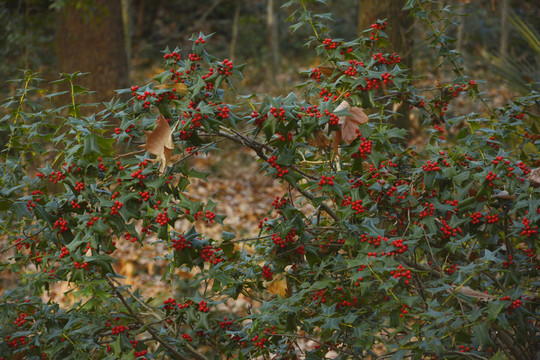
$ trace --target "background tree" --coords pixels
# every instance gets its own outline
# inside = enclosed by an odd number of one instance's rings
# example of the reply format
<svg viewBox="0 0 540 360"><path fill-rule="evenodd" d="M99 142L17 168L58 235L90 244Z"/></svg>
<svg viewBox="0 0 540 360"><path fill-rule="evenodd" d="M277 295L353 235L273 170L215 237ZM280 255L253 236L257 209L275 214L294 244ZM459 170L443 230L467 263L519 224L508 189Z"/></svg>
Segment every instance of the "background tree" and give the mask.
<svg viewBox="0 0 540 360"><path fill-rule="evenodd" d="M129 84L128 71L128 62L125 45L121 0L94 0L81 2L67 2L58 13L57 36L57 54L58 62L57 67L59 72L72 73L76 71L91 73L82 79L82 85L96 92L91 98L95 101L102 101L109 100L114 94L115 89L125 87Z"/></svg>

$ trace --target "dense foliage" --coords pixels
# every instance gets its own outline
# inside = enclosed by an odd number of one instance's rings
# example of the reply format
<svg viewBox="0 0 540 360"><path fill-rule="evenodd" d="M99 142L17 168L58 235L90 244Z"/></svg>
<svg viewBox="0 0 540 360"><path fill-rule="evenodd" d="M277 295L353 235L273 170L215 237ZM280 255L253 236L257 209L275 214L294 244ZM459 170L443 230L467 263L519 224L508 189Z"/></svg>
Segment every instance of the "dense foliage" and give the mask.
<svg viewBox="0 0 540 360"><path fill-rule="evenodd" d="M75 84L80 74L63 74L61 81L71 84L71 103L58 109L42 99L37 74L26 71L17 95L3 103L8 112L0 124L9 141L2 149L1 228L15 254L1 269L19 275L19 287L4 292L0 306L0 353L3 359L131 359L135 358L210 359L226 358L321 359L331 355L340 359L392 358L431 359L535 359L538 342L538 227L540 216L537 160L538 92L517 99L500 108L490 108L481 97L476 81L463 75L458 56L450 50L448 38L442 32L444 11L424 11L422 0L410 0L406 6L432 28L431 43L457 74L455 81L426 89L418 88L399 56L391 51L385 33L387 22L378 20L360 38L350 41L329 38L322 23L329 14L312 15L303 0L286 3L294 12L292 30L307 25L315 34L309 41L325 64L310 71L296 93L276 97L235 94L233 78L241 75L242 66L213 57L206 49L212 38L201 34L194 37L191 51L167 50L163 59L169 70L154 79L155 83L118 91L132 98L111 100L103 111L90 115L76 99L87 91ZM251 150L261 164L260 176L278 178L289 190L268 201L268 216L261 220L256 238L239 239L230 231L215 239L197 231L200 222L227 223L212 200L198 202L188 195L192 178L208 179L208 174L194 169L189 160L197 154L213 156L222 138ZM132 241L133 246L149 244L167 249L160 256L169 263L162 276L173 284L168 299L147 298L142 287L134 292L114 269L116 243ZM393 126L396 105L409 106L422 122L424 143L412 146L409 131ZM48 300L47 289L58 281L70 283L79 302L68 308ZM452 103L463 96L484 104L483 112L456 117ZM173 293L178 269L193 274L186 292ZM249 299L255 306L238 311L231 306L240 297ZM189 219L190 229L176 226L178 219Z"/></svg>

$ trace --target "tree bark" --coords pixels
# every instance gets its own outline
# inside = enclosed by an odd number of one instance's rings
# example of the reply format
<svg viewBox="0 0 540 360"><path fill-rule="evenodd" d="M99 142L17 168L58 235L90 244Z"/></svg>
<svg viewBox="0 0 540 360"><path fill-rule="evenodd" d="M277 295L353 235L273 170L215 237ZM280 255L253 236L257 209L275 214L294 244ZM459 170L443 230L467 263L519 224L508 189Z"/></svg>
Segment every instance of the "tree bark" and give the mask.
<svg viewBox="0 0 540 360"><path fill-rule="evenodd" d="M509 25L508 27L509 19L509 0L503 0L501 8L501 32L500 43L499 54L502 61L506 60L508 56L509 30Z"/></svg>
<svg viewBox="0 0 540 360"><path fill-rule="evenodd" d="M276 77L279 71L279 42L278 19L278 8L275 6L279 4L274 0L268 0L267 7L267 32L268 60L270 64L267 69L267 79L268 83L272 88L276 88Z"/></svg>
<svg viewBox="0 0 540 360"><path fill-rule="evenodd" d="M232 33L230 47L230 59L234 62L237 41L238 37L239 22L240 14L241 2L240 0L236 0L235 3L235 9L232 26Z"/></svg>
<svg viewBox="0 0 540 360"><path fill-rule="evenodd" d="M90 95L88 101L108 101L115 95L114 90L120 88L127 87L129 83L128 74L128 64L125 45L121 0L93 0L88 7L77 7L77 2L70 2L60 10L58 15L57 38L58 70L65 73L82 72L89 72L89 74L79 79L79 84L97 93Z"/></svg>

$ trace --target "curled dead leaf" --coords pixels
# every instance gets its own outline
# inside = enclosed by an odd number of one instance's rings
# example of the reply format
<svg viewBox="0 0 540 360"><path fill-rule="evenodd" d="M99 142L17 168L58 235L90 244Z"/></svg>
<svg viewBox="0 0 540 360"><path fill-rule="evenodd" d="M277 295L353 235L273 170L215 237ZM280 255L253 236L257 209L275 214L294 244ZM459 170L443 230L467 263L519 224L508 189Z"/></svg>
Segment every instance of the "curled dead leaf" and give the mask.
<svg viewBox="0 0 540 360"><path fill-rule="evenodd" d="M267 290L271 293L275 295L279 295L283 298L287 298L287 297L291 296L291 290L288 284L286 277L282 275L278 275L278 276L271 281L272 282L267 283Z"/></svg>
<svg viewBox="0 0 540 360"><path fill-rule="evenodd" d="M532 169L527 178L532 186L535 187L539 187L540 185L540 168L534 168L536 169Z"/></svg>
<svg viewBox="0 0 540 360"><path fill-rule="evenodd" d="M343 101L335 110L335 112L345 110L350 114L348 115L339 116L339 120L340 130L335 133L334 140L334 146L337 147L342 139L346 144L351 144L357 137L357 130L359 125L363 124L368 122L369 118L364 112L362 108L356 107L351 107L347 101Z"/></svg>
<svg viewBox="0 0 540 360"><path fill-rule="evenodd" d="M156 160L161 162L160 167L160 173L163 174L166 168L171 162L171 156L174 146L172 138L172 131L166 119L161 115L159 115L156 126L153 131L145 131L146 137L146 143L139 146L150 153L157 156Z"/></svg>

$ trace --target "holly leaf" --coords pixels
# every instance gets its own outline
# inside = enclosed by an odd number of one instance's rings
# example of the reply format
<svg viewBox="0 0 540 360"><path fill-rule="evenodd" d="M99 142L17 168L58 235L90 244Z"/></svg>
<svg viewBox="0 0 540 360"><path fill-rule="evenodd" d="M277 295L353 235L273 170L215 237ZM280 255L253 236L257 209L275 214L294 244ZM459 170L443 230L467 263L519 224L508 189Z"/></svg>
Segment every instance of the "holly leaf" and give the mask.
<svg viewBox="0 0 540 360"><path fill-rule="evenodd" d="M357 137L357 130L359 125L363 124L368 122L368 116L364 112L362 108L356 107L351 107L347 101L343 101L335 110L334 112L339 112L345 110L350 114L339 117L340 130L338 130L334 136L334 147L337 147L342 139L346 144L351 144Z"/></svg>
<svg viewBox="0 0 540 360"><path fill-rule="evenodd" d="M150 153L157 156L156 161L161 161L160 169L160 173L163 174L168 165L171 163L171 156L174 146L172 138L172 131L168 123L162 115L159 115L156 127L150 132L145 130L146 138L146 143L139 146Z"/></svg>

